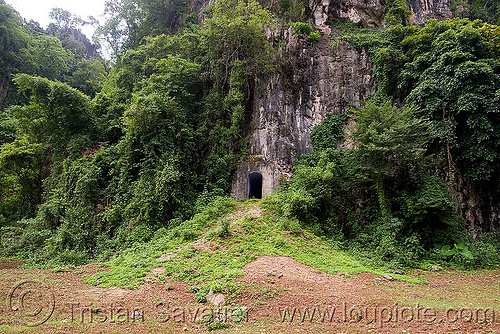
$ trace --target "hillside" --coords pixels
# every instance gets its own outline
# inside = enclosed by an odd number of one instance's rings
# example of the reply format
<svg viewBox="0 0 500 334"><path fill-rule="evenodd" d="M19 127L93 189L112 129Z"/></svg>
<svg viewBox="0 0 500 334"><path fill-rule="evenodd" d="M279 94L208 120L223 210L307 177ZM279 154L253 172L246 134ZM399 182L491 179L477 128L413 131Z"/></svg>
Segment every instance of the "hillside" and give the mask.
<svg viewBox="0 0 500 334"><path fill-rule="evenodd" d="M374 307L392 305L435 307L440 315L462 317L432 324L409 321L401 327L394 323L388 331L495 331L497 322L471 317L496 306L500 263L500 41L499 0L438 0L242 1L119 0L107 2L104 22L89 22L60 8L50 12L54 22L47 28L26 20L0 0L0 255L2 266L2 288L11 304L0 315L2 330L23 331L22 305L13 306L14 294L21 300L40 282L13 282L23 276L51 283L60 301L54 317L40 328L99 331L90 324L68 325L61 316L67 312L67 294L97 305L114 296L156 308L177 297L184 305L229 304L238 317L251 308L260 317L255 325L231 324L231 330L281 330L285 325L266 315L265 307L304 306L351 300ZM78 28L91 23L98 27L92 43ZM376 330L369 324L351 326L355 321L340 326L340 331ZM186 329L217 329L228 324L208 321ZM101 44L111 51L111 60L104 60L99 53ZM133 330L154 331L157 324L148 323ZM79 313L99 314L91 307ZM322 332L318 324L307 330ZM381 322L376 329L387 330Z"/></svg>
<svg viewBox="0 0 500 334"><path fill-rule="evenodd" d="M0 289L13 291L12 309L0 313L0 328L6 332L33 332L42 327L45 333L76 332L98 333L103 331L143 333L160 331L164 333L193 332L222 329L226 332L251 333L259 332L354 333L362 331L386 333L413 332L447 333L451 331L487 333L498 329L498 322L492 318L496 308L500 274L498 270L475 272L462 272L439 267L438 271L413 270L404 275L381 271L365 266L339 248L295 226L295 222L272 216L259 201L236 202L222 199L176 231L179 236L174 240L160 235L148 243L138 243L122 253L106 265L89 265L70 270L30 270L17 268L18 263L2 260L0 269L3 278ZM25 279L33 283L29 288L40 293L41 298L26 298L20 311L17 298L27 286L22 286L16 290L9 289ZM26 312L35 306L44 310L38 316ZM55 302L54 312L46 319L52 298ZM22 326L37 323L36 327ZM90 306L95 311L91 317Z"/></svg>

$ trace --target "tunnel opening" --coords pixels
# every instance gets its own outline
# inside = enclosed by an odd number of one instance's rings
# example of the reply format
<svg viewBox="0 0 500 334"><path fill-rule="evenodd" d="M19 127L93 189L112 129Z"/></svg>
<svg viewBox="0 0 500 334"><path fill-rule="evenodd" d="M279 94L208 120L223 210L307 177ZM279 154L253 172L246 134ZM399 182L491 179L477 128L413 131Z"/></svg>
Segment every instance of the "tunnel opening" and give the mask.
<svg viewBox="0 0 500 334"><path fill-rule="evenodd" d="M262 197L262 182L263 176L259 173L253 173L249 175L248 180L248 198L252 198L261 199Z"/></svg>

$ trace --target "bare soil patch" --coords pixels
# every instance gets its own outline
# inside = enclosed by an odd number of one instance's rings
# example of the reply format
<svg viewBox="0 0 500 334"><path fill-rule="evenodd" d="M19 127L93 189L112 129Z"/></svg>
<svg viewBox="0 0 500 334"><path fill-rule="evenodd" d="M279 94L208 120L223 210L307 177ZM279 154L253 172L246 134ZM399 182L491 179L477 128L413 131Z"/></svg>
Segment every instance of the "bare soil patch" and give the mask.
<svg viewBox="0 0 500 334"><path fill-rule="evenodd" d="M430 284L414 284L398 281L390 281L378 275L363 273L355 275L325 273L286 257L262 256L243 268L245 275L236 280L243 288L241 294L227 296L227 310L244 309L246 316L243 321L221 331L231 333L359 333L363 332L384 333L492 333L500 331L500 270L471 272L448 270L437 272L413 271L408 275L424 277ZM141 286L136 290L112 288L103 289L83 283L82 277L105 269L95 265L84 266L67 272L19 269L14 263L2 260L0 270L0 290L3 299L8 299L11 289L22 280L38 281L50 286L54 294L55 306L54 312L46 322L35 327L24 327L26 318L18 318L19 310L8 309L8 303L3 303L0 309L0 331L35 333L174 333L207 331L203 321L211 313L218 319L218 310L213 305L196 303L194 294L189 292L189 287L186 283L167 279L163 282L152 282ZM39 305L50 297L43 295L38 301ZM161 265L151 274L161 274Z"/></svg>

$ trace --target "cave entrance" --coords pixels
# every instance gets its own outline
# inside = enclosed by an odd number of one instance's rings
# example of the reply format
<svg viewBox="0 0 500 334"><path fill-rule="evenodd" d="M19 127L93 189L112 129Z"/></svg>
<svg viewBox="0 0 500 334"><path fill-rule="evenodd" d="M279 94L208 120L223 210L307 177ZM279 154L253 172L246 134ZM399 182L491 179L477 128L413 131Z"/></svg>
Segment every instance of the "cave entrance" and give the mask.
<svg viewBox="0 0 500 334"><path fill-rule="evenodd" d="M248 180L248 198L254 198L261 199L262 197L262 182L263 176L259 173L253 173L249 175Z"/></svg>

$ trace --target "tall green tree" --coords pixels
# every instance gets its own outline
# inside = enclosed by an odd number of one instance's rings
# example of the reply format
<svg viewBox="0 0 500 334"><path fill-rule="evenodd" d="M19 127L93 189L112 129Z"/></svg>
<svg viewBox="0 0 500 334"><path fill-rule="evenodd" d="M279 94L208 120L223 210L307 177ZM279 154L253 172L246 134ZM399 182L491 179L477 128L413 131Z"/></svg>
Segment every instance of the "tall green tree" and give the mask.
<svg viewBox="0 0 500 334"><path fill-rule="evenodd" d="M379 105L369 103L362 108L354 109L353 116L356 122L350 129L350 138L355 146L354 154L360 162L360 175L364 178L373 181L376 191L383 220L388 221L391 216L391 211L389 199L386 193L386 182L392 179L404 179L411 175L410 170L415 168L422 164L426 144L434 138L429 130L430 122L420 118L415 117L416 109L408 105L401 108L395 107L389 101Z"/></svg>
<svg viewBox="0 0 500 334"><path fill-rule="evenodd" d="M17 103L26 102L16 95L16 90L12 83L12 79L15 74L24 73L42 76L52 80L57 79L62 79L63 74L69 70L68 63L74 58L73 55L63 48L61 43L57 38L48 36L40 31L34 23L30 24L24 25L21 17L9 6L4 4L0 4L0 108L4 107L11 102Z"/></svg>
<svg viewBox="0 0 500 334"><path fill-rule="evenodd" d="M19 74L13 79L21 92L30 95L31 104L24 106L15 106L11 108L11 112L17 120L22 134L26 135L30 142L43 144L50 148L57 160L69 155L80 155L82 150L88 147L95 133L93 119L90 113L90 100L87 96L63 83L51 81L45 78L37 77L24 74Z"/></svg>
<svg viewBox="0 0 500 334"><path fill-rule="evenodd" d="M0 4L0 110L4 107L6 103L7 97L12 88L10 81L12 73L16 73L22 62L21 56L19 54L20 50L26 47L28 39L28 35L24 30L22 26L22 19L13 9L2 1Z"/></svg>
<svg viewBox="0 0 500 334"><path fill-rule="evenodd" d="M62 76L61 81L65 82L93 98L102 88L108 72L106 63L99 53L100 45L92 44L88 38L80 30L81 27L91 23L84 20L78 16L60 8L53 8L50 14L51 19L55 21L48 26L47 30L47 34L58 38L61 42L64 49L72 55L72 58L67 62L68 68Z"/></svg>
<svg viewBox="0 0 500 334"><path fill-rule="evenodd" d="M406 101L420 107L422 115L430 119L439 134L441 149L450 166L457 162L468 176L475 180L488 180L497 170L500 159L500 108L498 103L500 87L500 31L498 27L489 25L478 21L457 20L448 22L432 21L401 42L406 49L411 58L401 75L402 79L400 85L404 90Z"/></svg>
<svg viewBox="0 0 500 334"><path fill-rule="evenodd" d="M111 49L115 57L124 53L126 49L137 47L144 36L140 32L141 23L145 20L147 14L137 0L120 0L118 1L107 1L105 5L105 13L108 17L105 23L99 26L96 33Z"/></svg>

